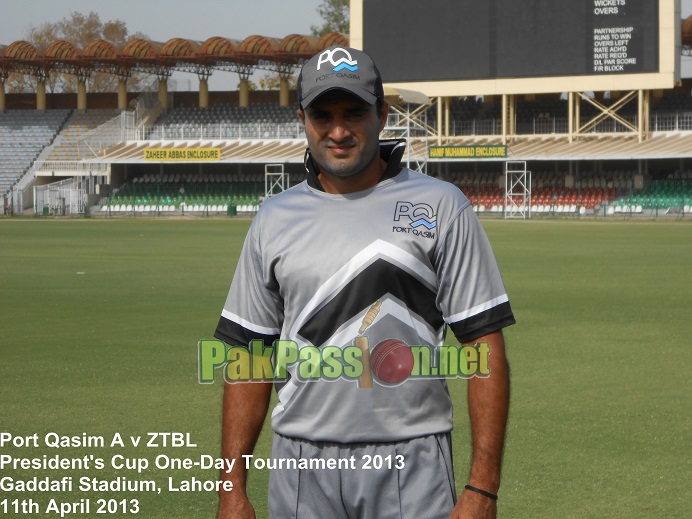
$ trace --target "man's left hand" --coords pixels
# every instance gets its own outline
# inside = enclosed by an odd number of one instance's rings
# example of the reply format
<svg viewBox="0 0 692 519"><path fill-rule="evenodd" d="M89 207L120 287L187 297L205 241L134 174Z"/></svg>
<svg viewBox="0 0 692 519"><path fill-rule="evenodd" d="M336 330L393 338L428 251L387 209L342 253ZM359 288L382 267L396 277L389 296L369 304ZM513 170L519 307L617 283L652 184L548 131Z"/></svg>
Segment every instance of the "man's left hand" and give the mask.
<svg viewBox="0 0 692 519"><path fill-rule="evenodd" d="M497 502L494 500L480 494L465 489L462 494L451 514L449 519L496 519L497 515Z"/></svg>

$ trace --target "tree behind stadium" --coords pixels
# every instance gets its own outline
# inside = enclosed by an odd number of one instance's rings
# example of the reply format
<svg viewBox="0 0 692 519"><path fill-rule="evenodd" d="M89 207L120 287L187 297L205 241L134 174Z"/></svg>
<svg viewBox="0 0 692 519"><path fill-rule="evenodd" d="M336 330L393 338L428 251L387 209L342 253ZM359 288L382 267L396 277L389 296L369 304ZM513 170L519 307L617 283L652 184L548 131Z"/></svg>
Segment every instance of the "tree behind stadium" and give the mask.
<svg viewBox="0 0 692 519"><path fill-rule="evenodd" d="M322 19L322 26L311 25L311 35L319 37L331 32L340 32L344 34L349 34L350 8L350 0L323 0L316 10ZM258 86L252 83L251 87L258 88L261 90L278 90L280 83L280 76L276 73L265 73L259 80ZM295 89L297 78L296 74L289 79L289 88Z"/></svg>
<svg viewBox="0 0 692 519"><path fill-rule="evenodd" d="M149 38L140 32L130 35L125 22L118 19L102 22L98 14L92 11L87 14L71 11L69 15L54 23L47 22L37 26L29 26L25 34L25 39L36 47L41 55L53 41L64 40L72 44L81 52L91 42L98 39L107 40L120 50L131 38ZM77 91L78 80L76 76L54 72L50 72L45 85L51 93L73 93ZM103 72L94 72L87 82L87 92L117 92L119 77ZM36 79L29 76L12 73L7 83L7 92L34 92ZM128 89L136 91L141 90L142 84L147 76L140 74L133 74L128 80Z"/></svg>
<svg viewBox="0 0 692 519"><path fill-rule="evenodd" d="M312 35L319 37L331 32L340 32L347 35L349 31L350 11L350 0L324 0L316 9L322 20L322 26L311 26ZM259 89L264 90L278 90L280 82L280 76L275 73L266 73L259 81ZM297 76L293 75L289 80L289 88L295 89L297 80Z"/></svg>
<svg viewBox="0 0 692 519"><path fill-rule="evenodd" d="M311 26L311 31L314 36L322 36L330 32L339 32L345 34L349 34L350 12L350 0L323 0L321 4L317 7L317 12L321 17L323 22L321 26Z"/></svg>

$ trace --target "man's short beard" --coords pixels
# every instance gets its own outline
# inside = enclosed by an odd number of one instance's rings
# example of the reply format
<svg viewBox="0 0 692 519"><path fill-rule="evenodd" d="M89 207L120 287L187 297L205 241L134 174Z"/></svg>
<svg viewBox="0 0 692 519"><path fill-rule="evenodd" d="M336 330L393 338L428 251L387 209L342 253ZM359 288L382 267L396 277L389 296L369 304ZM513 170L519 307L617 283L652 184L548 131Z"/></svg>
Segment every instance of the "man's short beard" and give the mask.
<svg viewBox="0 0 692 519"><path fill-rule="evenodd" d="M332 176L342 178L346 178L356 176L364 169L358 164L341 167L329 165L325 165L319 162L315 161L315 162L318 167L318 171L326 173Z"/></svg>
<svg viewBox="0 0 692 519"><path fill-rule="evenodd" d="M361 155L359 162L341 165L338 161L333 161L336 163L330 163L324 164L315 158L314 153L312 158L319 171L324 172L332 176L340 178L345 178L358 176L359 174L364 173L373 162L379 154L379 143L378 147L374 148L372 156L368 157L367 160L361 160L365 158Z"/></svg>

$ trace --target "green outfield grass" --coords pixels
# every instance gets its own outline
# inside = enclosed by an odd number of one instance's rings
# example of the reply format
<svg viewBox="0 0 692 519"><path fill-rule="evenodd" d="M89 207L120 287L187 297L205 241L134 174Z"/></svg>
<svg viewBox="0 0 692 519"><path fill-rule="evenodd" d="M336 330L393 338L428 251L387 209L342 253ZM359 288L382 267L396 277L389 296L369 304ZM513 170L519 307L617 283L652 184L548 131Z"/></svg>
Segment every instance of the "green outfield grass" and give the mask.
<svg viewBox="0 0 692 519"><path fill-rule="evenodd" d="M153 480L164 489L161 494L112 492L32 493L0 492L0 499L33 499L45 507L51 497L64 501L92 500L91 513L67 517L95 516L96 498L139 499L139 518L211 518L216 510L215 492L167 492L168 479L215 479L216 469L154 469L155 457L194 458L219 455L221 382L206 386L197 383L197 341L212 337L249 221L237 219L191 220L4 220L0 221L0 432L42 437L50 431L66 436L103 436L108 443L116 432L122 434L126 447L2 448L0 454L32 458L93 456L107 461L104 470L27 470L4 468L0 477L22 478L69 475L103 479ZM506 332L513 377L512 407L499 509L501 518L685 518L690 516L692 465L692 341L692 225L678 222L483 222L498 258L518 322ZM458 485L463 486L468 468L468 428L465 412L465 381L450 383L457 407L454 437ZM145 436L149 432L187 432L196 447L153 447L131 446L129 436ZM266 516L267 471L252 472L249 488L260 518ZM115 454L151 462L145 471L111 469L110 460ZM265 430L256 454L268 456L270 435Z"/></svg>

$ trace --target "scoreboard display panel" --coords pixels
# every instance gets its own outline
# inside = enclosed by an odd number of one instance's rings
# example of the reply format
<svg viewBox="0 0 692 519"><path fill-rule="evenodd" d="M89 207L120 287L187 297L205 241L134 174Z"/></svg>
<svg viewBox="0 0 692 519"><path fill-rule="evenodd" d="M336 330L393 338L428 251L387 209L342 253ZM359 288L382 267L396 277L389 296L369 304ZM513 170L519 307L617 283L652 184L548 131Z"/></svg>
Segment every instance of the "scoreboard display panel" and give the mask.
<svg viewBox="0 0 692 519"><path fill-rule="evenodd" d="M523 89L554 91L555 86L563 86L562 91L568 90L575 77L606 78L592 83L611 90L618 77L635 75L641 80L634 88L671 88L679 70L679 8L679 0L352 0L351 42L372 55L387 83L412 86L417 83L469 82L507 93L517 93L518 80L536 79ZM572 78L562 84L554 78Z"/></svg>

